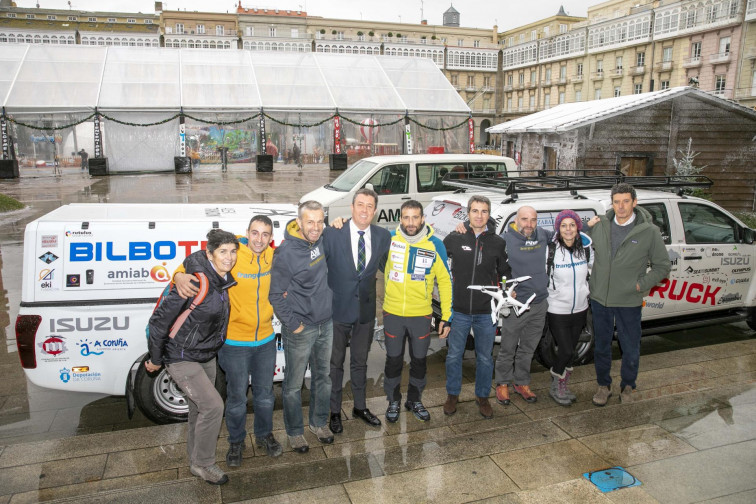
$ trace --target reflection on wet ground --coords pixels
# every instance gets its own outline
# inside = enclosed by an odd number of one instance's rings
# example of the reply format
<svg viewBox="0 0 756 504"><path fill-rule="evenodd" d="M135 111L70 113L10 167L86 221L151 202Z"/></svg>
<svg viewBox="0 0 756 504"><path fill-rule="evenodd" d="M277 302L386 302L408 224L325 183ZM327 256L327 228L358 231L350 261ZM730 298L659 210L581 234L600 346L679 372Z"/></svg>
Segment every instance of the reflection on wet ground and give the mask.
<svg viewBox="0 0 756 504"><path fill-rule="evenodd" d="M0 321L5 327L0 358L0 502L30 502L63 498L93 502L266 502L512 502L756 502L756 337L743 323L644 338L636 402L619 405L617 391L608 406L599 409L589 403L596 386L593 366L577 367L573 376L578 402L566 409L548 399L549 373L534 363L532 387L540 400L530 405L516 396L509 407L494 405L494 419L482 420L474 402L474 353L466 353L463 390L457 414L448 418L441 413L445 396L444 345L434 339L428 359L428 385L423 399L433 418L424 424L403 412L397 424L386 424L382 379L384 351L374 344L369 363L368 406L385 421L378 430L352 418L350 388L345 386L344 431L332 445L322 445L307 431L311 452L301 456L288 448L279 459L269 459L248 439L243 466L229 471L231 481L219 489L199 481L188 472L184 425L154 426L141 416L127 421L123 398L46 391L26 383L15 353L12 325L20 298L21 250L24 224L61 204L83 201L133 202L146 201L199 202L293 201L307 191L334 178L325 167L312 168L301 175L277 166L278 173L266 174L232 168L226 178L208 168L190 176L167 174L133 175L94 179L72 172L60 178L42 177L0 182L3 191L29 204L32 208L0 219L0 255L5 306ZM643 484L603 495L581 475L620 464ZM278 385L273 434L285 441ZM218 460L223 460L228 446L223 430L218 446ZM619 374L619 362L614 363L614 377Z"/></svg>

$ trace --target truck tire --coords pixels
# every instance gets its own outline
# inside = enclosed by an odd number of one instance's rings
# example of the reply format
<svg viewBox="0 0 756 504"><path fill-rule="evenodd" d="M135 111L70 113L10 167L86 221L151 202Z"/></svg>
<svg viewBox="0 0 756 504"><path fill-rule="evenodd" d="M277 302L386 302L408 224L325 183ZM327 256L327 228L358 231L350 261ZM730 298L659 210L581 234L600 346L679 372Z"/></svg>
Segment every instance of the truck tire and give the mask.
<svg viewBox="0 0 756 504"><path fill-rule="evenodd" d="M594 338L591 309L588 309L586 324L582 332L576 348L576 352L573 365L581 365L589 363L593 361L593 350ZM557 355L557 347L547 322L544 328L544 332L535 354L536 358L540 364L549 369L553 366Z"/></svg>
<svg viewBox="0 0 756 504"><path fill-rule="evenodd" d="M134 396L136 404L144 415L156 424L178 423L187 421L188 415L188 404L184 394L163 367L156 373L148 373L143 365L139 364L134 381ZM226 383L225 374L216 363L217 369L215 386L225 402L226 392Z"/></svg>
<svg viewBox="0 0 756 504"><path fill-rule="evenodd" d="M749 307L748 309L747 307L748 313L746 320L747 324L750 328L752 330L756 331L756 307Z"/></svg>

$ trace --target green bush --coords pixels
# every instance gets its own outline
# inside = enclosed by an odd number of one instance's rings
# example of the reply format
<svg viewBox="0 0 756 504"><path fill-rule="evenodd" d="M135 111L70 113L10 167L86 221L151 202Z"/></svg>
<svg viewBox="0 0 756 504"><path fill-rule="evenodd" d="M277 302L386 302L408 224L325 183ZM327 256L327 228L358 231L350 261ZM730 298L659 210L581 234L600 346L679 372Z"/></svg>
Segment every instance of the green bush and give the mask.
<svg viewBox="0 0 756 504"><path fill-rule="evenodd" d="M7 212L24 208L25 205L13 198L0 193L0 212Z"/></svg>
<svg viewBox="0 0 756 504"><path fill-rule="evenodd" d="M739 211L741 212L733 212L733 214L750 228L756 229L756 212Z"/></svg>

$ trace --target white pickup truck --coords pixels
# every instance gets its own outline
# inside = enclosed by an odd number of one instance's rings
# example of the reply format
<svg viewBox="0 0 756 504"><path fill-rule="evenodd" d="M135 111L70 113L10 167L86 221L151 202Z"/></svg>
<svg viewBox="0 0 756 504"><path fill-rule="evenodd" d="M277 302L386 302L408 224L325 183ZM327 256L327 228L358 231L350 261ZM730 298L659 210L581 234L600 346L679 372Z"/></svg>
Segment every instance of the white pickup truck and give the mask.
<svg viewBox="0 0 756 504"><path fill-rule="evenodd" d="M672 263L670 276L652 290L644 300L642 326L644 335L744 320L756 331L756 284L753 280L756 272L756 233L731 214L711 201L684 195L680 189L686 186L700 187L711 182L689 182L663 177L625 177L624 181L636 185L638 196L638 205L648 210L660 230ZM455 189L459 192L438 196L425 209L426 222L434 227L435 235L442 239L468 217L466 210L469 197L474 194L486 195L492 200L491 217L495 220L498 233L506 232L520 206L528 205L537 209L539 226L552 230L555 217L563 209L574 209L584 221L611 208L610 187L616 180L611 177L604 179L577 177L521 177L516 179L498 179L445 181L450 190ZM556 354L554 341L547 326L535 357L546 367L550 367ZM591 362L593 355L593 333L589 315L589 321L581 337L578 349L577 363Z"/></svg>
<svg viewBox="0 0 756 504"><path fill-rule="evenodd" d="M147 351L145 327L159 295L169 282L173 272L187 255L200 249L208 231L215 227L243 236L253 215L268 215L274 223L273 244L282 242L286 223L296 216L296 205L282 204L69 204L55 210L26 225L24 241L22 300L15 327L19 355L28 379L38 386L55 389L129 396L130 414L135 404L152 420L160 423L186 419L187 405L183 395L164 370L152 377L140 365ZM275 380L281 380L284 372L283 352L279 344ZM280 327L274 319L274 329L280 334Z"/></svg>

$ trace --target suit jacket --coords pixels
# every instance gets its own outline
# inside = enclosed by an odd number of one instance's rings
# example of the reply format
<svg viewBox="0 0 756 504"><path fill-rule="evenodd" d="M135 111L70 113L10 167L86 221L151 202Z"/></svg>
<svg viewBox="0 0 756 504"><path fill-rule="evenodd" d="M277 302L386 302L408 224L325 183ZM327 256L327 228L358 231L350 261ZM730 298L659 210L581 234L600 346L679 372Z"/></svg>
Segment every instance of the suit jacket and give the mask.
<svg viewBox="0 0 756 504"><path fill-rule="evenodd" d="M373 321L376 315L376 272L385 266L391 239L389 231L378 226L371 225L371 252L370 259L361 275L357 273L353 257L349 221L345 221L342 229L327 228L324 233L325 250L328 269L328 282L333 294L333 321L349 324L357 322L366 323Z"/></svg>

